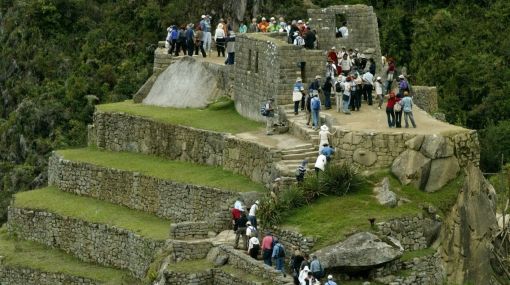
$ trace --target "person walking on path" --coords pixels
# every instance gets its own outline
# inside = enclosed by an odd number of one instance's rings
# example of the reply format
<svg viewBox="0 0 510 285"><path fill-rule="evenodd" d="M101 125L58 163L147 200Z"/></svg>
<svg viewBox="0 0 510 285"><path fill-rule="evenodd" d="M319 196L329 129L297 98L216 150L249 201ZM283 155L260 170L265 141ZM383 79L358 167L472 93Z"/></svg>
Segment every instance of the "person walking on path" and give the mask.
<svg viewBox="0 0 510 285"><path fill-rule="evenodd" d="M364 100L368 102L368 105L372 105L373 103L372 97L373 81L373 77L372 73L368 72L367 72L362 76L363 86L363 94Z"/></svg>
<svg viewBox="0 0 510 285"><path fill-rule="evenodd" d="M315 167L315 171L318 179L319 175L320 170L321 171L325 171L325 167L327 162L327 159L325 155L321 154L320 153L316 160Z"/></svg>
<svg viewBox="0 0 510 285"><path fill-rule="evenodd" d="M304 96L304 85L303 87L302 79L299 77L298 77L293 87L292 99L294 104L294 114L297 115L298 115L299 105L302 100L302 99Z"/></svg>
<svg viewBox="0 0 510 285"><path fill-rule="evenodd" d="M327 125L323 125L320 127L319 136L319 147L324 145L325 144L329 144L329 137L337 133L336 132L336 131L332 133L329 131L329 127Z"/></svg>
<svg viewBox="0 0 510 285"><path fill-rule="evenodd" d="M405 128L409 128L408 119L409 118L414 129L416 127L413 114L412 109L413 104L412 97L409 96L409 92L405 90L404 94L404 98L401 101L402 109L404 113L405 127Z"/></svg>
<svg viewBox="0 0 510 285"><path fill-rule="evenodd" d="M381 77L377 77L375 84L375 88L376 96L378 100L378 109L380 110L382 105L384 101L383 94L383 85Z"/></svg>
<svg viewBox="0 0 510 285"><path fill-rule="evenodd" d="M249 240L248 253L252 258L257 259L258 256L260 252L260 244L259 240L256 236L252 236Z"/></svg>
<svg viewBox="0 0 510 285"><path fill-rule="evenodd" d="M394 92L393 91L389 93L388 97L389 97L387 102L386 109L388 125L391 129L392 128L396 126L396 120L395 116L394 107L400 99L396 97Z"/></svg>
<svg viewBox="0 0 510 285"><path fill-rule="evenodd" d="M290 266L291 270L291 275L293 276L294 282L295 285L300 285L299 280L300 266L302 262L304 259L303 255L299 249L298 248L294 248L294 250L293 254L291 258Z"/></svg>
<svg viewBox="0 0 510 285"><path fill-rule="evenodd" d="M215 31L215 34L214 39L216 43L217 53L218 57L223 56L221 57L225 57L225 51L226 35L224 31L224 27L222 23L219 23Z"/></svg>
<svg viewBox="0 0 510 285"><path fill-rule="evenodd" d="M248 219L255 228L257 228L257 224L256 213L259 207L259 200L256 200L254 204L251 207L249 211L248 218Z"/></svg>
<svg viewBox="0 0 510 285"><path fill-rule="evenodd" d="M262 250L264 263L267 265L272 266L272 257L273 245L273 241L274 237L270 234L272 233L268 231L264 237L262 241Z"/></svg>
<svg viewBox="0 0 510 285"><path fill-rule="evenodd" d="M327 280L328 281L323 284L326 285L337 285L337 283L333 281L333 277L332 275L328 275Z"/></svg>
<svg viewBox="0 0 510 285"><path fill-rule="evenodd" d="M304 181L304 178L307 170L308 160L306 159L304 159L301 164L301 166L300 164L296 170L296 179L298 183L300 183Z"/></svg>
<svg viewBox="0 0 510 285"><path fill-rule="evenodd" d="M204 35L203 34L202 27L199 25L197 28L197 29L194 36L195 48L195 55L198 55L199 50L204 58L206 57L206 53L203 46L203 39Z"/></svg>
<svg viewBox="0 0 510 285"><path fill-rule="evenodd" d="M313 255L312 258L312 260L310 264L310 271L311 271L313 276L318 280L324 276L324 270L320 262L317 258L317 256Z"/></svg>
<svg viewBox="0 0 510 285"><path fill-rule="evenodd" d="M284 246L282 245L278 239L279 238L274 237L275 243L272 254L273 259L275 259L276 266L275 270L282 272L285 277L284 266L284 262L286 254Z"/></svg>
<svg viewBox="0 0 510 285"><path fill-rule="evenodd" d="M324 95L325 103L324 101L325 108L326 110L331 109L331 95L333 87L332 78L334 77L330 77L328 76L323 86Z"/></svg>
<svg viewBox="0 0 510 285"><path fill-rule="evenodd" d="M328 145L329 144L324 144L322 147L321 145L320 154L327 156L326 157L327 162L330 162L331 160L332 155L335 153L335 149Z"/></svg>
<svg viewBox="0 0 510 285"><path fill-rule="evenodd" d="M274 104L274 100L275 99L271 98L266 102L265 106L266 114L266 135L273 135L274 123L274 113L275 115L274 109L273 102Z"/></svg>
<svg viewBox="0 0 510 285"><path fill-rule="evenodd" d="M244 212L242 212L240 217L236 222L237 229L236 232L236 236L234 246L235 250L236 248L237 250L240 237L242 238L242 249L246 250L247 248L247 238L246 234L247 224L248 221Z"/></svg>
<svg viewBox="0 0 510 285"><path fill-rule="evenodd" d="M354 84L353 85L352 79L349 75L343 84L343 93L342 97L343 109L343 113L346 114L350 114L350 110L349 107L351 103L353 93L352 88Z"/></svg>
<svg viewBox="0 0 510 285"><path fill-rule="evenodd" d="M317 130L320 122L319 123L320 118L319 115L321 107L321 102L318 96L314 96L311 100L311 104L312 120L312 125L314 130Z"/></svg>

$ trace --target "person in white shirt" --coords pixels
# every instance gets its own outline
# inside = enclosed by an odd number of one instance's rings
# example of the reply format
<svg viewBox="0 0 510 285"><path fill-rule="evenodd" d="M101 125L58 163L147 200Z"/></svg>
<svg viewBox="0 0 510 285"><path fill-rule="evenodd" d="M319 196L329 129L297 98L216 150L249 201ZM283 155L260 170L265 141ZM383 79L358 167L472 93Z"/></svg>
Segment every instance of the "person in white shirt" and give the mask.
<svg viewBox="0 0 510 285"><path fill-rule="evenodd" d="M325 165L326 167L327 160L326 156L322 154L321 154L317 157L315 165L315 169L317 177L319 176L319 171L325 171Z"/></svg>
<svg viewBox="0 0 510 285"><path fill-rule="evenodd" d="M258 232L256 228L254 227L250 221L249 220L246 224L246 236L249 237L254 236L258 236Z"/></svg>
<svg viewBox="0 0 510 285"><path fill-rule="evenodd" d="M381 77L377 77L375 84L375 90L378 101L378 109L380 110L384 100L383 97L383 86L382 79Z"/></svg>
<svg viewBox="0 0 510 285"><path fill-rule="evenodd" d="M249 239L248 253L252 258L257 259L258 256L260 251L260 243L258 238L254 236Z"/></svg>
<svg viewBox="0 0 510 285"><path fill-rule="evenodd" d="M348 38L349 34L347 26L347 22L344 22L342 28L341 26L338 30L341 34L343 39L344 38Z"/></svg>
<svg viewBox="0 0 510 285"><path fill-rule="evenodd" d="M372 97L373 81L373 77L372 73L368 72L365 72L362 77L363 85L363 96L365 101L368 101L368 105L372 105L373 103Z"/></svg>
<svg viewBox="0 0 510 285"><path fill-rule="evenodd" d="M320 128L319 134L319 138L320 142L319 143L319 147L323 146L325 144L329 144L329 136L335 135L336 131L333 133L330 132L328 126L326 125L322 125Z"/></svg>
<svg viewBox="0 0 510 285"><path fill-rule="evenodd" d="M225 57L225 46L226 40L225 42L226 36L223 28L223 24L221 23L219 24L218 25L216 31L215 29L215 33L214 40L215 40L217 49L218 56L219 58L221 54L222 57Z"/></svg>
<svg viewBox="0 0 510 285"><path fill-rule="evenodd" d="M258 209L260 201L258 199L250 208L248 216L248 219L255 228L257 227L257 224L256 213Z"/></svg>
<svg viewBox="0 0 510 285"><path fill-rule="evenodd" d="M350 72L353 65L351 60L349 57L348 53L344 53L342 57L342 59L340 59L339 64L340 65L342 69L342 74L343 72L344 76L348 76Z"/></svg>

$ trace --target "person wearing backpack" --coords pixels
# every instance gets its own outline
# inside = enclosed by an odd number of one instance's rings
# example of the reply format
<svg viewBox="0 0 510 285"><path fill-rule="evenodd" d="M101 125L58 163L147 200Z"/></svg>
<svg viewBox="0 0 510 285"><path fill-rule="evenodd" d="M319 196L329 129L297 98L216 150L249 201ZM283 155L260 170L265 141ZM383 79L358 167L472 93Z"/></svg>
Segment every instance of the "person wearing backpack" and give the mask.
<svg viewBox="0 0 510 285"><path fill-rule="evenodd" d="M177 27L178 26L174 25L171 27L171 31L169 32L170 44L170 48L168 52L168 54L172 54L176 48L177 41L179 36L179 32Z"/></svg>
<svg viewBox="0 0 510 285"><path fill-rule="evenodd" d="M299 107L300 102L301 102L304 95L304 89L302 81L303 80L299 77L298 77L293 87L292 99L294 104L294 114L297 115L298 115Z"/></svg>
<svg viewBox="0 0 510 285"><path fill-rule="evenodd" d="M325 101L325 108L326 110L331 109L331 93L333 88L332 77L330 77L328 76L323 86L324 95ZM336 71L336 68L335 69Z"/></svg>
<svg viewBox="0 0 510 285"><path fill-rule="evenodd" d="M394 108L396 104L400 104L397 102L401 100L400 99L396 97L394 92L392 91L387 95L388 99L386 109L388 125L391 129L392 128L396 126L396 121Z"/></svg>
<svg viewBox="0 0 510 285"><path fill-rule="evenodd" d="M330 273L330 275L328 275L327 279L329 280L323 284L325 285L337 285L337 283L333 281L333 277Z"/></svg>
<svg viewBox="0 0 510 285"><path fill-rule="evenodd" d="M408 91L404 91L404 97L401 101L402 108L404 113L405 124L405 128L409 128L408 119L409 118L413 126L413 128L417 128L415 123L413 114L412 109L413 104L412 97L409 96L409 92Z"/></svg>
<svg viewBox="0 0 510 285"><path fill-rule="evenodd" d="M314 96L311 100L311 104L312 122L312 126L314 130L317 130L319 127L319 114L321 107L321 102L318 96Z"/></svg>
<svg viewBox="0 0 510 285"><path fill-rule="evenodd" d="M297 182L300 183L304 181L304 179L307 169L308 160L306 159L304 159L301 164L301 166L300 164L296 170L296 174L295 174Z"/></svg>
<svg viewBox="0 0 510 285"><path fill-rule="evenodd" d="M284 262L286 253L284 247L280 242L277 237L274 237L275 246L273 247L272 258L275 259L276 267L275 269L282 272L285 277L284 268Z"/></svg>
<svg viewBox="0 0 510 285"><path fill-rule="evenodd" d="M335 82L335 86L334 88L336 96L336 111L339 112L341 111L342 107L342 103L343 85L344 81L345 83L345 78L342 73L338 76L338 80Z"/></svg>
<svg viewBox="0 0 510 285"><path fill-rule="evenodd" d="M252 258L257 259L258 256L260 252L260 244L259 239L255 236L254 236L249 239L248 253Z"/></svg>
<svg viewBox="0 0 510 285"><path fill-rule="evenodd" d="M319 260L318 260L316 255L312 255L312 260L310 264L310 270L315 278L319 280L323 277L324 277L324 270Z"/></svg>
<svg viewBox="0 0 510 285"><path fill-rule="evenodd" d="M263 259L265 264L269 266L272 266L272 260L273 244L274 238L271 233L270 231L267 231L262 241L262 245Z"/></svg>

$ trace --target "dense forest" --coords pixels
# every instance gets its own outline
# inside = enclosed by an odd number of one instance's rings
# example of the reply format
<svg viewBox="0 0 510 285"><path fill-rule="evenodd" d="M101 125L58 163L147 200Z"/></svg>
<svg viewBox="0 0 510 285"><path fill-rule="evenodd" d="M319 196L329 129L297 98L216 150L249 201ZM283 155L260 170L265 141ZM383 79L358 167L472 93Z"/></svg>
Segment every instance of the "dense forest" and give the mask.
<svg viewBox="0 0 510 285"><path fill-rule="evenodd" d="M144 1L120 0L0 0L0 90L2 100L0 106L0 205L0 223L5 217L5 207L12 193L41 186L46 183L47 157L53 149L84 145L86 140L86 126L90 123L95 102L103 103L129 99L150 75L152 68L152 57L157 41L164 38L168 24L196 22L203 13L213 14L213 20L238 13L237 1L191 0L150 0ZM246 8L245 17L281 15L289 19L306 18L306 5L327 6L337 4L366 4L374 6L379 18L382 53L395 57L400 66L407 66L415 84L437 86L440 94L440 107L449 122L479 130L482 144L482 168L489 172L499 171L501 153L507 161L510 157L510 30L510 0L353 0L347 1L325 0L304 1L294 0L271 1L267 0L240 0Z"/></svg>

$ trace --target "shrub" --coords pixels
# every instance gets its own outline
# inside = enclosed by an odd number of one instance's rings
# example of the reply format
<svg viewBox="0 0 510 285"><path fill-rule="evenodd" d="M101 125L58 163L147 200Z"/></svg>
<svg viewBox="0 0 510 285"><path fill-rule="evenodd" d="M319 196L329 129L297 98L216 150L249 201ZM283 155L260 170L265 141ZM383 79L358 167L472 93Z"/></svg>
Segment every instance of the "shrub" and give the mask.
<svg viewBox="0 0 510 285"><path fill-rule="evenodd" d="M320 182L320 186L326 194L330 194L340 196L342 196L360 189L363 184L365 183L365 179L359 174L359 170L351 165L346 163L342 163L337 165L338 164L331 165L323 172L319 182Z"/></svg>

